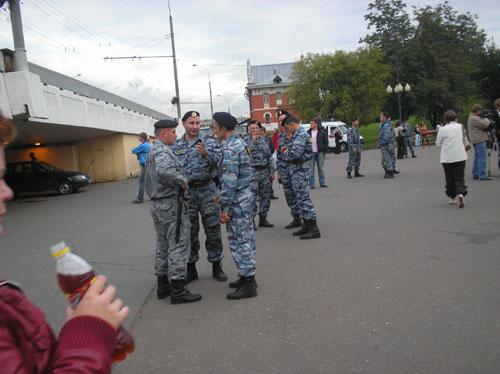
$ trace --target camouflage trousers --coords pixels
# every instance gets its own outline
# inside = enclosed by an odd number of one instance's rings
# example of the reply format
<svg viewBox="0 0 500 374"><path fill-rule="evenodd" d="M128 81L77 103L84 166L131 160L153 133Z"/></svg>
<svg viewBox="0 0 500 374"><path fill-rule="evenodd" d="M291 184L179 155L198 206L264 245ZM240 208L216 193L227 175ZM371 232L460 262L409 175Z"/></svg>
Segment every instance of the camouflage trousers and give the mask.
<svg viewBox="0 0 500 374"><path fill-rule="evenodd" d="M188 213L185 204L183 204L179 240L175 241L177 221L178 200L171 198L151 201L151 213L155 227L156 237L155 276L168 276L170 280L176 280L185 279L186 267L190 251L190 226Z"/></svg>
<svg viewBox="0 0 500 374"><path fill-rule="evenodd" d="M270 169L266 169L262 170L254 170L253 180L252 184L253 206L252 210L254 218L258 213L260 217L267 217L268 213L270 209L271 193L271 183L269 178L270 174Z"/></svg>
<svg viewBox="0 0 500 374"><path fill-rule="evenodd" d="M396 160L395 149L394 144L388 144L386 145L382 145L380 146L381 154L381 163L384 170L389 171L393 171L395 168L396 164Z"/></svg>
<svg viewBox="0 0 500 374"><path fill-rule="evenodd" d="M253 228L251 208L253 199L251 190L248 188L237 192L229 211L231 218L226 226L228 237L229 248L237 268L240 276L248 277L255 275L256 269L255 251L256 253L255 234Z"/></svg>
<svg viewBox="0 0 500 374"><path fill-rule="evenodd" d="M292 216L296 216L301 214L300 208L297 203L295 192L292 187L292 181L289 167L287 166L279 171L281 179L285 197L287 204L291 211Z"/></svg>
<svg viewBox="0 0 500 374"><path fill-rule="evenodd" d="M290 169L291 175L291 182L293 190L295 195L298 208L303 219L312 220L316 220L316 215L312 201L310 197L309 190L309 183L310 173L309 166L308 168L305 163L301 165L291 165Z"/></svg>
<svg viewBox="0 0 500 374"><path fill-rule="evenodd" d="M351 150L349 152L348 164L346 170L347 172L351 172L354 167L354 170L359 170L360 165L361 161L361 152L355 152Z"/></svg>
<svg viewBox="0 0 500 374"><path fill-rule="evenodd" d="M191 227L190 233L191 241L191 251L188 263L194 263L199 260L200 240L199 242L200 214L205 236L205 248L207 252L207 260L212 263L217 262L221 262L223 258L223 248L221 235L220 214L220 207L215 203L214 199L218 193L215 183L210 183L209 185L197 188L190 188L189 193L188 208Z"/></svg>

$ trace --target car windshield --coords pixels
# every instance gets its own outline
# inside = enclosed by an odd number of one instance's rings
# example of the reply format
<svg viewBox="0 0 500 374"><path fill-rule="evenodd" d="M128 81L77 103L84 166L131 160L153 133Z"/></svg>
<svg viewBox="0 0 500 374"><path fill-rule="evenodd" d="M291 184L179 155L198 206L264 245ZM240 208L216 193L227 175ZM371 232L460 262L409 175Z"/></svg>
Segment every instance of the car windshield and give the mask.
<svg viewBox="0 0 500 374"><path fill-rule="evenodd" d="M45 162L39 162L40 165L50 171L61 171L61 170L52 165L49 164Z"/></svg>

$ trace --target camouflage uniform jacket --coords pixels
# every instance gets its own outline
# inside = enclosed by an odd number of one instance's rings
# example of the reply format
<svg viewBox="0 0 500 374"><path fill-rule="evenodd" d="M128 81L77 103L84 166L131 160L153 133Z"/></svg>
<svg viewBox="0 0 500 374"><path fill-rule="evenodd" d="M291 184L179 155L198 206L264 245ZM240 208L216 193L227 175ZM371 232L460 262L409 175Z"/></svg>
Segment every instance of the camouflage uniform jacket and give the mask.
<svg viewBox="0 0 500 374"><path fill-rule="evenodd" d="M239 192L249 188L253 177L253 170L251 165L250 152L244 141L239 136L232 134L229 138L225 140L222 146L222 158L220 166L221 193L220 198L221 211L229 213L231 205L235 203Z"/></svg>
<svg viewBox="0 0 500 374"><path fill-rule="evenodd" d="M312 143L310 135L300 126L295 132L286 150L282 155L284 161L290 163L297 164L304 163L310 160L313 156L312 151Z"/></svg>
<svg viewBox="0 0 500 374"><path fill-rule="evenodd" d="M391 122L387 121L380 125L379 130L379 145L385 145L394 144L394 137L395 137Z"/></svg>
<svg viewBox="0 0 500 374"><path fill-rule="evenodd" d="M170 147L161 142L158 138L152 147L147 159L146 186L146 192L152 201L167 198L174 198L178 196L179 191L179 187L185 187L187 180L183 173L183 169L181 164L177 159Z"/></svg>
<svg viewBox="0 0 500 374"><path fill-rule="evenodd" d="M176 141L172 147L172 150L182 165L185 174L189 182L198 181L205 181L213 178L214 175L213 170L217 170L219 164L222 156L220 143L217 142L214 138L207 136L201 136L189 142L184 135L184 136ZM208 154L204 157L200 154L195 146L195 145L201 142L204 146Z"/></svg>
<svg viewBox="0 0 500 374"><path fill-rule="evenodd" d="M266 137L260 136L253 140L252 140L250 135L246 135L244 139L246 144L250 151L251 161L252 167L263 167L272 168L272 163L271 161L272 157L272 153L269 146L269 142Z"/></svg>
<svg viewBox="0 0 500 374"><path fill-rule="evenodd" d="M349 152L352 152L357 153L362 151L362 146L359 132L358 128L350 127L347 132L347 138L348 148Z"/></svg>

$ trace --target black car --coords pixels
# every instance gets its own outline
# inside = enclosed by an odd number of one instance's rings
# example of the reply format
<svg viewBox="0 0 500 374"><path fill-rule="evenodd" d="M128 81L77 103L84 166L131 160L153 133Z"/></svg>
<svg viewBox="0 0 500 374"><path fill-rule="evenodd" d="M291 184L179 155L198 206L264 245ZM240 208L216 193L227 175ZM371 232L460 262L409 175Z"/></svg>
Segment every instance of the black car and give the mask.
<svg viewBox="0 0 500 374"><path fill-rule="evenodd" d="M44 162L34 161L26 161L7 164L7 171L5 175L5 180L14 192L16 196L21 193L50 192L56 191L60 194L68 194L75 192L91 183L90 177L86 174L79 172L64 171Z"/></svg>

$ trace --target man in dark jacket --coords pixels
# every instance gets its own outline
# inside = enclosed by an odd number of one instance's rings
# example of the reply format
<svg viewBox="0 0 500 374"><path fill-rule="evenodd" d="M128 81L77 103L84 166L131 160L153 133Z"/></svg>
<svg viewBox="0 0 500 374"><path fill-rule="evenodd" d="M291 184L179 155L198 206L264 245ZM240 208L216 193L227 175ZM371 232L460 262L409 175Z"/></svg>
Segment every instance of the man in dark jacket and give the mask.
<svg viewBox="0 0 500 374"><path fill-rule="evenodd" d="M493 117L495 129L495 134L497 142L498 160L498 167L500 170L500 98L499 98L494 101L495 109L493 113Z"/></svg>
<svg viewBox="0 0 500 374"><path fill-rule="evenodd" d="M328 150L328 135L326 129L321 126L321 119L319 115L315 118L310 120L310 128L308 132L311 137L312 144L313 156L311 160L311 170L309 183L311 189L315 189L315 169L317 164L320 187L326 188L324 172L323 168L326 151Z"/></svg>

